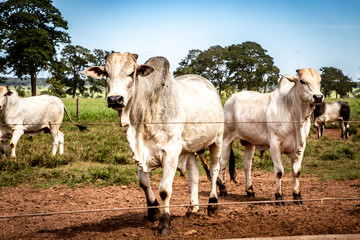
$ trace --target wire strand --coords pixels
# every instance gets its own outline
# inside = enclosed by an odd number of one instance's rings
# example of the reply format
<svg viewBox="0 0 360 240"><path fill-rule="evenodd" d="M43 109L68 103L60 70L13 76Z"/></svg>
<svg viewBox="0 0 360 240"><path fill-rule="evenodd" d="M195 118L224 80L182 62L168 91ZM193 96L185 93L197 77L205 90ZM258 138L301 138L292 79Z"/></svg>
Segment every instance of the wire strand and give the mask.
<svg viewBox="0 0 360 240"><path fill-rule="evenodd" d="M293 123L302 123L309 122L307 121L254 121L250 122L244 121L216 121L212 122L199 121L197 122L130 122L126 123L114 122L107 122L103 123L93 122L87 122L77 123L75 124L82 125L120 125L118 124L127 125L136 125L140 124L155 125L169 125L190 124L233 124L231 123L238 124L265 124L263 123L272 124ZM0 126L15 125L22 125L26 126L30 125L37 126L46 125L48 124L36 123L28 123L30 124L22 123L0 123ZM73 123L67 122L63 122L65 123L53 124L49 124L52 125L74 125ZM360 120L354 120L352 121L346 121L349 123L360 123ZM326 123L336 123L337 121L330 121ZM316 123L313 121L309 121L311 123Z"/></svg>
<svg viewBox="0 0 360 240"><path fill-rule="evenodd" d="M360 197L352 198L330 198L324 197L326 198L314 199L288 200L278 200L256 201L234 202L215 203L195 204L189 204L171 205L167 207L166 206L136 207L119 208L107 209L92 209L88 210L70 211L56 212L34 213L26 214L6 215L0 216L0 219L12 218L31 217L51 216L54 215L77 214L88 213L104 212L123 211L127 211L144 210L156 208L178 208L196 206L202 207L213 206L217 205L218 206L239 205L260 204L264 204L294 202L300 201L305 202L321 202L321 204L324 204L324 201L360 201Z"/></svg>

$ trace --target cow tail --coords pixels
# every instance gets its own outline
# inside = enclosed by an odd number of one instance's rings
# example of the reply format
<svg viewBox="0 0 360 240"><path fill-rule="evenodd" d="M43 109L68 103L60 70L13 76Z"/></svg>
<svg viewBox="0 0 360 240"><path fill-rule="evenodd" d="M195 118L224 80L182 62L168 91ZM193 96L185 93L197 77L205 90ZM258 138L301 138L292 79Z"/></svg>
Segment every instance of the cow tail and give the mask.
<svg viewBox="0 0 360 240"><path fill-rule="evenodd" d="M78 127L80 131L83 131L87 129L87 127L85 126L80 125L75 123L70 116L65 106L64 105L64 110L66 114L72 123L73 124L77 127Z"/></svg>
<svg viewBox="0 0 360 240"><path fill-rule="evenodd" d="M235 162L235 157L232 147L230 151L229 164L229 172L231 181L235 182L236 184L236 179Z"/></svg>

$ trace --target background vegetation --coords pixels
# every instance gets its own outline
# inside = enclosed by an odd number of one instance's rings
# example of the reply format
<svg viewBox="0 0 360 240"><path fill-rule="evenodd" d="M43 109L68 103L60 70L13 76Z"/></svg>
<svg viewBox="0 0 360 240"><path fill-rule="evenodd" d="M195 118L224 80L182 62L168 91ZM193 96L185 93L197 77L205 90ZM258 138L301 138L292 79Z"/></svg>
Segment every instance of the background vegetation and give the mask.
<svg viewBox="0 0 360 240"><path fill-rule="evenodd" d="M65 134L65 153L60 156L51 157L51 142L50 135L43 133L31 139L27 136L23 136L18 143L17 154L17 160L0 158L0 186L10 186L22 184L27 184L31 186L44 187L60 184L72 186L79 186L91 184L98 186L103 186L115 184L126 185L137 181L137 169L130 155L123 130L119 127L117 113L113 110L106 107L105 99L101 98L89 99L80 99L80 117L77 121L87 125L89 131L81 132L64 117L64 123L60 130ZM358 122L351 124L351 140L346 141L340 140L334 140L328 137L317 139L313 127L312 130L313 136L309 136L303 162L302 173L319 175L323 178L352 179L360 177L360 136L356 129L360 127ZM254 171L274 171L269 151L266 151L262 159L259 158L259 153L255 154L253 167ZM351 109L351 120L360 120L360 101L356 99L345 99L349 102ZM243 148L237 140L234 145L237 168L242 169ZM70 97L63 100L71 115L76 120L76 101ZM291 164L289 159L283 154L283 160L286 172L291 173ZM157 174L162 173L160 169L151 174Z"/></svg>
<svg viewBox="0 0 360 240"><path fill-rule="evenodd" d="M61 97L73 117L76 115L76 105L74 97L88 97L92 99L81 99L80 104L81 113L78 121L88 125L89 131L80 132L65 119L65 123L61 128L65 135L65 155L52 157L50 135L42 134L32 139L24 135L19 142L16 161L8 158L0 159L0 187L24 184L43 186L59 184L77 185L90 184L100 185L119 184L128 184L137 180L136 167L131 159L124 134L118 125L118 118L116 112L106 107L104 89L105 79L96 80L88 78L81 73L86 67L93 65L103 66L106 55L114 51L98 49L90 50L78 45L71 45L71 37L66 32L68 24L59 11L52 4L52 0L0 0L0 83L10 85L18 91L20 96L26 96L46 93ZM280 70L274 63L273 59L260 44L247 41L242 43L228 46L213 46L205 50L192 49L180 63L174 74L176 76L189 73L199 74L209 79L217 87L223 98L223 102L234 92L246 89L264 92L273 90L276 86ZM358 178L360 174L359 167L360 154L359 153L360 137L357 132L358 123L351 123L352 138L348 141L333 140L326 137L319 139L309 137L303 165L303 173L318 174L326 178L347 179ZM349 97L357 85L339 69L332 67L324 67L320 69L323 80L322 91L328 96L334 96ZM271 155L267 152L261 160L257 154L254 160L254 168L258 170L272 171ZM347 99L351 108L351 120L360 120L360 101L355 99ZM242 147L236 142L235 150L238 168L242 168ZM39 72L48 72L47 79L37 79ZM291 169L289 160L284 156L283 160L287 171ZM354 94L360 97L360 90L355 90ZM18 78L4 79L10 75Z"/></svg>

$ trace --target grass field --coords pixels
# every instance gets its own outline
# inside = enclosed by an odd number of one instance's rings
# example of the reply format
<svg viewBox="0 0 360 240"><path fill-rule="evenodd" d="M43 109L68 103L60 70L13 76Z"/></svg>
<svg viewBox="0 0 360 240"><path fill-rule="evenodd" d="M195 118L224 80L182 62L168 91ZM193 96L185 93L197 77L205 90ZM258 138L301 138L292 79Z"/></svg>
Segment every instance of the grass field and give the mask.
<svg viewBox="0 0 360 240"><path fill-rule="evenodd" d="M16 160L8 159L0 159L0 187L26 184L37 187L45 187L60 184L72 186L78 186L92 184L98 186L103 186L115 184L125 185L137 181L137 169L130 156L125 136L118 123L118 117L116 111L107 108L105 99L101 98L91 99L80 99L80 118L76 119L76 99L67 98L63 100L73 119L88 126L88 131L81 132L74 126L69 124L68 118L64 116L64 123L60 130L65 134L65 153L61 156L51 157L51 151L52 147L50 135L43 133L31 139L24 135L18 143ZM327 137L320 139L309 137L303 162L302 174L314 174L319 175L323 178L346 179L360 178L360 136L356 129L360 123L352 123L352 140L346 141L334 140ZM273 171L270 154L267 150L262 160L257 152L253 162L253 171ZM360 99L346 99L351 107L351 120L360 120ZM242 169L243 148L237 140L235 146L235 154L237 158L237 168ZM291 172L290 160L283 154L283 161L286 172ZM160 169L151 174L162 173Z"/></svg>

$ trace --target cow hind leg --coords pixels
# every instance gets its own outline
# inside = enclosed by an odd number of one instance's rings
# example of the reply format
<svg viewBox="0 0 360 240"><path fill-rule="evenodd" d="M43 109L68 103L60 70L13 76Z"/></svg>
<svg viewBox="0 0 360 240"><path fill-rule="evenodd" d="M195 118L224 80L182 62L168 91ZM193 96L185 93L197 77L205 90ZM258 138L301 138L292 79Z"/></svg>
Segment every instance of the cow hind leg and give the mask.
<svg viewBox="0 0 360 240"><path fill-rule="evenodd" d="M209 205L208 208L208 215L211 216L216 216L218 213L218 205L214 203L218 203L218 198L216 190L216 184L219 173L220 164L219 166L219 164L221 152L221 148L222 144L217 142L215 142L215 143L209 146L210 156L210 164L211 184L211 189L209 199L209 203L215 205Z"/></svg>
<svg viewBox="0 0 360 240"><path fill-rule="evenodd" d="M3 157L4 158L6 158L6 153L8 141L6 140L2 140L1 143L1 149Z"/></svg>
<svg viewBox="0 0 360 240"><path fill-rule="evenodd" d="M221 182L221 186L219 186L220 194L220 196L227 196L228 193L227 192L225 182L225 172L228 162L229 157L230 155L230 151L232 151L232 146L233 140L224 137L223 143L222 146L220 162L220 170L219 175Z"/></svg>
<svg viewBox="0 0 360 240"><path fill-rule="evenodd" d="M190 186L191 195L190 204L192 205L188 210L186 215L190 217L192 215L193 215L198 212L199 208L199 206L192 206L194 205L198 205L199 203L198 198L198 194L199 174L199 166L197 162L194 154L190 154L187 159L187 168Z"/></svg>
<svg viewBox="0 0 360 240"><path fill-rule="evenodd" d="M255 152L255 145L253 145L249 143L245 147L244 157L243 161L245 173L246 182L245 189L248 198L249 197L255 198L255 193L253 189L251 178L252 159Z"/></svg>
<svg viewBox="0 0 360 240"><path fill-rule="evenodd" d="M64 152L64 134L60 131L58 131L59 148L59 153L61 156Z"/></svg>
<svg viewBox="0 0 360 240"><path fill-rule="evenodd" d="M51 135L52 139L52 155L54 156L56 155L59 144L59 140L57 134L54 136L53 134Z"/></svg>
<svg viewBox="0 0 360 240"><path fill-rule="evenodd" d="M52 141L52 155L55 156L59 147L60 142L63 141L63 135L59 130L60 126L59 124L55 124L50 127L50 133Z"/></svg>
<svg viewBox="0 0 360 240"><path fill-rule="evenodd" d="M270 149L272 159L274 166L274 173L276 182L275 195L276 200L278 200L279 201L275 204L281 206L285 205L286 204L282 201L283 199L283 194L281 184L281 180L284 173L284 169L281 160L281 152L280 145L279 143L274 141L274 142L275 143L271 144Z"/></svg>
<svg viewBox="0 0 360 240"><path fill-rule="evenodd" d="M153 208L160 205L159 204L151 188L151 186L149 174L142 171L138 170L138 176L140 184L140 187L144 190L146 197L147 202L147 206L152 208L148 208L148 219L150 222L154 222L158 220L160 216L160 212L159 208Z"/></svg>

